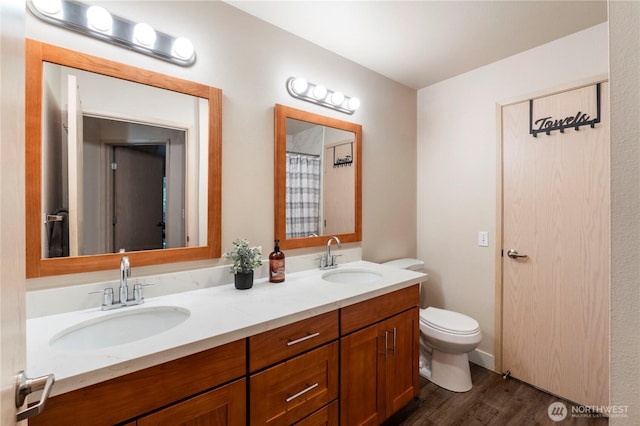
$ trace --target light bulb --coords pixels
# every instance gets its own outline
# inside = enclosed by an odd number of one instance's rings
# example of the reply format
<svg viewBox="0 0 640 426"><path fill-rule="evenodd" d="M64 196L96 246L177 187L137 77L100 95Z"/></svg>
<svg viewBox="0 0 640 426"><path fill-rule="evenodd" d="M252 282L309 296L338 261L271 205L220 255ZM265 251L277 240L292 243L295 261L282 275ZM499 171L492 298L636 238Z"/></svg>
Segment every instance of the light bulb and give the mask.
<svg viewBox="0 0 640 426"><path fill-rule="evenodd" d="M32 4L41 12L50 15L54 15L60 12L62 8L61 0L32 0Z"/></svg>
<svg viewBox="0 0 640 426"><path fill-rule="evenodd" d="M330 101L333 105L340 106L344 102L345 98L344 94L341 92L335 92L331 95L330 100Z"/></svg>
<svg viewBox="0 0 640 426"><path fill-rule="evenodd" d="M317 85L313 90L313 95L316 99L321 100L325 98L327 94L327 90L325 86L321 85Z"/></svg>
<svg viewBox="0 0 640 426"><path fill-rule="evenodd" d="M107 32L111 30L113 22L112 16L107 10L102 7L98 6L92 6L87 9L87 18L89 26L100 32Z"/></svg>
<svg viewBox="0 0 640 426"><path fill-rule="evenodd" d="M293 91L300 95L306 92L308 88L308 83L304 78L298 77L293 80L291 84Z"/></svg>
<svg viewBox="0 0 640 426"><path fill-rule="evenodd" d="M359 108L361 103L359 99L355 97L351 97L347 102L347 106L349 109L354 111L358 109Z"/></svg>
<svg viewBox="0 0 640 426"><path fill-rule="evenodd" d="M172 54L177 57L185 60L189 59L193 56L194 52L194 47L192 43L188 39L183 37L178 37L175 41L173 45Z"/></svg>
<svg viewBox="0 0 640 426"><path fill-rule="evenodd" d="M144 46L150 47L155 43L156 39L156 33L154 29L149 25L145 23L137 23L134 28L134 41Z"/></svg>

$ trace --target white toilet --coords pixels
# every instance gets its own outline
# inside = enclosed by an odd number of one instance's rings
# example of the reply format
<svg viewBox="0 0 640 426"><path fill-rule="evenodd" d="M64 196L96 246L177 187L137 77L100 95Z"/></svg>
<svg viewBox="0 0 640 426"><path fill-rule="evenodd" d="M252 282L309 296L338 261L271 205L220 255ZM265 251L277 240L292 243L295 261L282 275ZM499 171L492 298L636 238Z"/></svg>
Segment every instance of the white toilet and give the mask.
<svg viewBox="0 0 640 426"><path fill-rule="evenodd" d="M420 310L420 375L441 387L456 392L465 392L472 388L468 357L468 353L474 350L482 340L482 334L478 322L472 318L460 313L432 307ZM386 265L418 271L422 271L425 262L417 259L404 258L383 263Z"/></svg>

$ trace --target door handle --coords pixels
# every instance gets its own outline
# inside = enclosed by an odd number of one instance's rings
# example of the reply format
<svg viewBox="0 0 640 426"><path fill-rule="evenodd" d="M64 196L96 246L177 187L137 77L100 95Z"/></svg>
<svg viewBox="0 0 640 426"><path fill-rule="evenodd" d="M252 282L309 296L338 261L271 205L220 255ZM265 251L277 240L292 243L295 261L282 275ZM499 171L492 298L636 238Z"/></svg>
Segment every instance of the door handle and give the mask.
<svg viewBox="0 0 640 426"><path fill-rule="evenodd" d="M519 254L517 250L511 249L507 252L508 257L513 259L522 258L528 258L528 255L524 254Z"/></svg>
<svg viewBox="0 0 640 426"><path fill-rule="evenodd" d="M54 374L50 374L32 379L27 378L25 372L21 371L17 377L15 398L16 408L20 408L24 403L27 395L36 391L43 390L43 392L40 400L37 404L17 413L17 422L24 420L41 413L44 409L45 403L48 398L55 380Z"/></svg>

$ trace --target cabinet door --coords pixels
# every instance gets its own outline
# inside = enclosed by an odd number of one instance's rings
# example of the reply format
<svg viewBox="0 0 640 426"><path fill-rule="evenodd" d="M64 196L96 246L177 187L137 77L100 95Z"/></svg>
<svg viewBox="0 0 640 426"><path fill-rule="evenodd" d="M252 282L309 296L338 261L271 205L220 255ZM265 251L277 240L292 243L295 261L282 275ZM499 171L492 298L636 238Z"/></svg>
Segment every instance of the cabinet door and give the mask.
<svg viewBox="0 0 640 426"><path fill-rule="evenodd" d="M340 416L341 424L350 425L377 425L410 402L419 390L418 362L419 358L419 311L416 307L388 319L341 338L341 411Z"/></svg>
<svg viewBox="0 0 640 426"><path fill-rule="evenodd" d="M192 426L246 426L246 378L237 381L189 399L138 419L137 426L158 426L162 425L171 426Z"/></svg>
<svg viewBox="0 0 640 426"><path fill-rule="evenodd" d="M377 425L384 419L379 410L378 397L378 384L384 365L378 361L383 360L384 342L379 333L380 326L376 324L341 338L341 371L340 416L342 425Z"/></svg>
<svg viewBox="0 0 640 426"><path fill-rule="evenodd" d="M387 349L387 355L385 365L385 384L384 388L385 412L385 418L389 417L410 402L419 390L419 377L418 373L419 351L419 312L417 307L397 315L387 320L382 324L385 330Z"/></svg>

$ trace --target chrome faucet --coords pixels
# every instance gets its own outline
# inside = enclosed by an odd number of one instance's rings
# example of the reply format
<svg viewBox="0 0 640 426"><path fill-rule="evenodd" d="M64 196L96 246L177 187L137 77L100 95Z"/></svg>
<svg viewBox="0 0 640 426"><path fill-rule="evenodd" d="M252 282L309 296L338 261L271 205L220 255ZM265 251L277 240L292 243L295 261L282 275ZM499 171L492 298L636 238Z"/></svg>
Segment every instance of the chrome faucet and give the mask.
<svg viewBox="0 0 640 426"><path fill-rule="evenodd" d="M144 303L142 291L143 284L138 283L134 284L133 291L133 298L129 299L128 294L128 279L131 275L131 271L130 262L128 256L124 255L121 259L120 268L119 300L115 301L113 288L107 288L99 291L91 292L92 293L103 293L103 303L101 307L102 310L110 310L133 305L138 305ZM145 286L154 284L144 284Z"/></svg>
<svg viewBox="0 0 640 426"><path fill-rule="evenodd" d="M341 242L337 236L331 236L327 242L326 250L325 254L321 257L320 262L320 269L329 269L338 267L336 259L337 255L331 255L331 244L334 240L339 248L341 248Z"/></svg>
<svg viewBox="0 0 640 426"><path fill-rule="evenodd" d="M128 299L128 293L127 278L131 276L130 263L128 256L124 255L121 259L120 268L120 278L119 295L119 299L120 303L126 303Z"/></svg>

